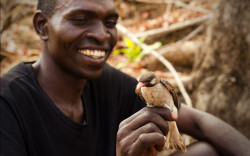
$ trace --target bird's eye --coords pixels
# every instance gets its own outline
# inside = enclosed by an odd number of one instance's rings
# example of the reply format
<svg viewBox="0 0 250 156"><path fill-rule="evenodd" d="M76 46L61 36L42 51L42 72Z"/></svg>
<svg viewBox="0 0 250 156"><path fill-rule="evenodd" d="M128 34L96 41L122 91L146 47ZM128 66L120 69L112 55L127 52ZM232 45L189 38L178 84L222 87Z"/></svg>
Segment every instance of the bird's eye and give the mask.
<svg viewBox="0 0 250 156"><path fill-rule="evenodd" d="M153 78L150 82L151 85L154 85L156 82L156 78Z"/></svg>

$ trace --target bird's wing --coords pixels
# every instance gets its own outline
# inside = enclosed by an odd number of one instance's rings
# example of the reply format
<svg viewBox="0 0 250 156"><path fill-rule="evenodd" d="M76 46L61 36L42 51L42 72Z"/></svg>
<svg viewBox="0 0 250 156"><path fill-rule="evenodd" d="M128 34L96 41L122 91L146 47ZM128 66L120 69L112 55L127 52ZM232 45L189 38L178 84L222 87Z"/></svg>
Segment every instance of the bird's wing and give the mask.
<svg viewBox="0 0 250 156"><path fill-rule="evenodd" d="M180 105L179 104L179 100L176 92L175 91L173 86L165 79L161 78L160 81L160 83L164 85L169 91L172 96L174 101L174 105L175 105L178 110Z"/></svg>
<svg viewBox="0 0 250 156"><path fill-rule="evenodd" d="M139 88L137 89L136 87L135 92L138 96L139 95L140 98L146 103L147 103L145 99L144 99L142 95L141 88Z"/></svg>

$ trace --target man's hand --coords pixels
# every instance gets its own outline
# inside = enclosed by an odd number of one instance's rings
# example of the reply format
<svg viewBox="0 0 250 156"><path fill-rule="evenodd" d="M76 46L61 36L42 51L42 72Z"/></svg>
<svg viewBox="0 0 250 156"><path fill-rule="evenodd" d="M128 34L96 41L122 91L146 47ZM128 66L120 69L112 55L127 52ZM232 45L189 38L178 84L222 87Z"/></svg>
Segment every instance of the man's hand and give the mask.
<svg viewBox="0 0 250 156"><path fill-rule="evenodd" d="M157 151L161 151L163 148L166 140L166 136L168 132L168 126L167 121L173 121L177 120L177 114L171 114L171 111L169 109L162 107L145 107L130 117L121 122L119 128L117 135L116 152L117 156L157 156Z"/></svg>

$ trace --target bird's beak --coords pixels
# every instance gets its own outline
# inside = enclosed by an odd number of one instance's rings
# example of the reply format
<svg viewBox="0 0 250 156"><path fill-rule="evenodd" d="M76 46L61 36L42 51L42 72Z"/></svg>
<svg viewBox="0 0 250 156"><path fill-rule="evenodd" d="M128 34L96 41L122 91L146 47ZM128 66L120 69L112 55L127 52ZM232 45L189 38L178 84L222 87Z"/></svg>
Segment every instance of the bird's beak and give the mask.
<svg viewBox="0 0 250 156"><path fill-rule="evenodd" d="M139 82L137 85L136 89L138 89L145 86L147 84L145 83Z"/></svg>

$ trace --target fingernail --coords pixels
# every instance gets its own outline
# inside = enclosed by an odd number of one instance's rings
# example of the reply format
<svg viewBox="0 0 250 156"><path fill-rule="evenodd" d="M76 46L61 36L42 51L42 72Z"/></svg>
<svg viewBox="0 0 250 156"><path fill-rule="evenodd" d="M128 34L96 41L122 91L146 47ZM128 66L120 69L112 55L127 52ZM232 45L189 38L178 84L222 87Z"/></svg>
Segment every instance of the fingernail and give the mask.
<svg viewBox="0 0 250 156"><path fill-rule="evenodd" d="M165 143L167 139L165 135L164 137L164 141Z"/></svg>
<svg viewBox="0 0 250 156"><path fill-rule="evenodd" d="M174 112L172 112L171 115L173 119L178 119L178 114Z"/></svg>

